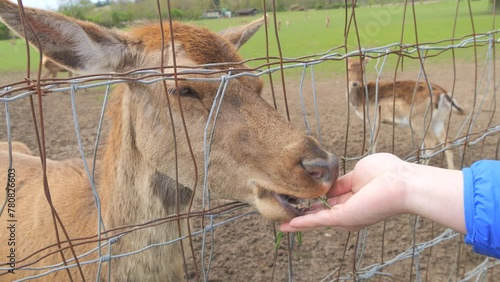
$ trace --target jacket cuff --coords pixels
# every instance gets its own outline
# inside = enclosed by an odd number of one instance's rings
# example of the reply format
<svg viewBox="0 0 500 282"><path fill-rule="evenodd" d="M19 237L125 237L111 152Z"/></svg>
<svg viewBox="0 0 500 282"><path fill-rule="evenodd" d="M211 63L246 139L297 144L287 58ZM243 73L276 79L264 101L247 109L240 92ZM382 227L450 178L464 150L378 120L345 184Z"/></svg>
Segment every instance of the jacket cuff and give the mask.
<svg viewBox="0 0 500 282"><path fill-rule="evenodd" d="M465 242L472 245L474 252L493 257L500 258L500 162L496 161L483 161L475 162L470 168L463 169L464 185L464 208L466 229L467 233L465 238Z"/></svg>
<svg viewBox="0 0 500 282"><path fill-rule="evenodd" d="M463 176L464 190L464 211L466 230L465 243L472 245L474 242L473 235L475 227L474 224L474 194L473 190L472 172L470 167L462 169Z"/></svg>

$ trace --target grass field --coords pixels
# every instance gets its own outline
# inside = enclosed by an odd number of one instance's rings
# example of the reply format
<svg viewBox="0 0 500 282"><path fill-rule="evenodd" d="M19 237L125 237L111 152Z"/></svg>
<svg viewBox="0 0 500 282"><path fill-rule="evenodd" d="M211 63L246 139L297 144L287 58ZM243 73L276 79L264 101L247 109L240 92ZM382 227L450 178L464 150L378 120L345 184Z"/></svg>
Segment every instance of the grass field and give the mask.
<svg viewBox="0 0 500 282"><path fill-rule="evenodd" d="M301 12L283 12L277 14L277 19L283 23L279 33L284 57L294 57L323 52L335 46L344 45L345 10L341 9L325 10ZM400 41L401 37L404 7L398 6L372 7L364 6L356 8L356 17L361 43L364 48L384 45ZM419 42L431 42L451 38L455 19L456 1L444 1L436 3L415 5ZM500 24L497 22L494 29L492 16L488 11L488 2L483 0L471 2L473 16L476 33L484 32L499 28ZM461 1L459 8L455 37L458 37L472 33L471 22L467 2ZM245 57L257 57L262 56L262 50L265 46L265 35L262 31L258 36L241 49ZM216 30L246 21L241 18L198 21L194 23ZM403 43L415 43L415 31L411 6L407 11ZM348 37L347 46L348 50L354 50L358 48L354 27L352 27ZM271 55L277 55L276 42L273 29L270 34ZM325 16L330 16L331 21L330 28L325 27ZM290 20L291 24L289 28L284 27L285 20Z"/></svg>
<svg viewBox="0 0 500 282"><path fill-rule="evenodd" d="M324 52L334 47L346 45L347 51L358 50L357 36L353 25L345 42L344 35L346 18L345 9L323 10L301 12L282 12L277 14L277 20L282 22L279 35L283 56L291 58ZM393 6L373 7L363 6L356 9L356 19L359 35L360 45L364 48L379 46L400 41L404 30L403 43L412 44L416 42L414 19L411 5L406 12L406 19L403 30L403 22L404 6ZM452 38L457 1L444 1L435 3L421 4L415 4L419 42L423 43ZM15 45L8 41L0 41L0 72L26 70L26 50L23 40L17 40ZM499 20L493 27L493 17L488 10L488 0L470 2L476 34L500 28ZM240 50L245 58L265 57L266 53L265 32L262 30ZM467 1L461 1L456 26L455 39L473 32ZM227 19L194 21L191 23L215 30L220 30L230 26L240 25L260 16L249 18L231 18ZM274 29L273 19L270 19L269 40L269 52L271 56L278 56L277 44ZM457 57L467 60L473 60L473 49L457 52ZM38 52L31 50L32 68L36 68L38 63ZM328 15L331 19L330 28L325 28L325 19ZM451 51L443 56L439 56L437 61L450 58ZM288 27L284 26L287 20L292 24ZM320 66L331 70L331 63L328 67ZM254 66L262 63L253 63ZM344 52L343 48L338 51Z"/></svg>

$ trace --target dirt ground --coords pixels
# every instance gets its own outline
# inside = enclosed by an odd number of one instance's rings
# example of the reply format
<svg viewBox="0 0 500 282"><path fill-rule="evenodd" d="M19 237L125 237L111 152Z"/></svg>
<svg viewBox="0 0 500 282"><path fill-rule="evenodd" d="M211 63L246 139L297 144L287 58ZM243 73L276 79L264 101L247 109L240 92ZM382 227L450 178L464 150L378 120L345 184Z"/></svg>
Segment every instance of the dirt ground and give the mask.
<svg viewBox="0 0 500 282"><path fill-rule="evenodd" d="M318 231L304 232L301 246L295 244L292 252L287 249L285 240L275 249L273 225L256 214L252 214L215 228L213 241L207 238L212 244L206 245L206 253L210 253L210 245L213 249L208 281L323 281L334 280L337 276L352 279L356 277L354 273L370 265L390 260L412 246L412 242L420 243L430 240L440 234L444 229L424 219L415 220L414 216L406 215L390 219L367 229L364 249L356 248L364 239L357 233L338 232L328 229ZM485 258L472 253L470 247L462 245L463 237L456 237L426 249L419 255L400 260L380 270L373 280L390 281L426 280L431 281L454 281L478 265ZM348 118L345 94L345 77L337 75L329 78L321 78L315 82L319 118L321 126L321 141L326 148L341 157L356 158L362 154L362 144L368 135L363 133L363 124L352 112ZM50 158L58 160L80 156L76 140L69 94L57 94L44 97L44 122L47 153ZM471 132L480 132L489 126L500 125L498 113L492 112L490 106L499 101L492 99L491 90L484 98L483 106L478 113L484 90L474 96L474 67L472 63L460 63L456 78L455 97L470 113L475 101L477 118L471 125L465 116L453 115L450 128L450 137L464 136L468 127ZM77 103L81 136L86 153L90 154L96 134L98 120L103 100L104 88L77 92ZM10 104L13 139L26 143L34 152L38 152L27 98ZM411 156L417 146L413 144L410 131L406 128L396 128L394 139L391 126L382 125L377 150L381 152L392 152L401 157ZM454 150L456 166L468 166L476 160L484 158L495 158L495 152L500 135L496 134L466 148L462 146ZM299 79L288 79L286 86L291 122L305 130L299 94ZM431 81L451 90L453 70L437 64L428 66L427 72ZM310 81L306 81L303 94L309 123L314 137L318 134ZM20 79L24 74L14 73L0 76L0 86ZM279 112L285 113L281 86L274 79ZM0 119L0 141L6 140L6 134L4 109L2 104ZM197 236L193 239L199 267L201 251L202 236ZM500 281L500 267L496 267L485 277L491 281ZM408 70L400 74L399 79L416 79L416 71ZM189 280L196 280L194 265L188 254ZM219 221L253 210L247 208L215 220ZM263 95L268 101L272 101L270 88L267 83ZM431 160L431 165L441 166L442 154ZM356 161L347 161L346 172L351 169ZM464 130L460 129L464 123L468 126Z"/></svg>

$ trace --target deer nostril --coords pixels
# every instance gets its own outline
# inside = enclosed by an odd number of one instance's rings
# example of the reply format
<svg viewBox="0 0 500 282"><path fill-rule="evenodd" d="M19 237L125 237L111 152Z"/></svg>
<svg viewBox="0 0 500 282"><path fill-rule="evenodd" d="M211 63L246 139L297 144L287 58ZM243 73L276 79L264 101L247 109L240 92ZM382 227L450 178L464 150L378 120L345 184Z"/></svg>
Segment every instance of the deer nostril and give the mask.
<svg viewBox="0 0 500 282"><path fill-rule="evenodd" d="M318 181L327 182L331 182L335 180L338 174L338 162L337 158L330 153L328 159L320 159L302 160L301 165L308 174L314 179Z"/></svg>
<svg viewBox="0 0 500 282"><path fill-rule="evenodd" d="M306 165L302 164L302 165L307 172L312 178L320 181L327 172L325 168L312 165Z"/></svg>

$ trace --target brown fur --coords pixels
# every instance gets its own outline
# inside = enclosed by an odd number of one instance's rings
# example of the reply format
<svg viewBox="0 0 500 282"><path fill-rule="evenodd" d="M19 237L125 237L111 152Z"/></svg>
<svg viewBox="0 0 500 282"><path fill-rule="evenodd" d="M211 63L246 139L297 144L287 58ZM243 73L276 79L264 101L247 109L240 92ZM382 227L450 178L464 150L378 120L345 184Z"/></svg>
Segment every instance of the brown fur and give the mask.
<svg viewBox="0 0 500 282"><path fill-rule="evenodd" d="M386 82L379 82L378 86L379 92L379 99L382 99L396 97L397 100L401 100L403 103L410 104L419 104L428 100L430 91L427 83L422 81L418 82L410 80L404 80L406 81ZM447 94L446 90L435 84L431 83L433 99L433 104L434 108L438 108L439 98L440 94ZM366 84L367 86L370 100L375 98L377 82L371 81ZM408 93L415 93L415 95L408 95Z"/></svg>
<svg viewBox="0 0 500 282"><path fill-rule="evenodd" d="M163 83L143 84L131 81L116 87L109 103L107 115L110 129L102 158L97 160L95 185L101 202L102 220L106 230L145 222L186 212L193 191L202 192L204 175L204 158L203 139L205 124L220 83L209 81L179 81L179 90L172 81L166 81L168 93L164 92ZM335 157L321 148L317 141L296 129L260 96L262 81L257 77L247 76L228 81L211 146L208 186L213 197L237 200L251 204L266 218L277 221L287 220L297 214L277 198L284 194L299 198L313 198L324 194L331 186L338 174L338 165ZM161 51L161 36L158 24L147 25L125 33L109 30L87 22L79 21L53 13L32 9L24 9L36 33L28 32L28 39L35 45L35 34L39 35L44 55L72 70L79 72L123 72L141 68L160 66L162 53L166 71L171 71L172 49L168 24L164 24L165 50ZM53 217L45 196L39 157L15 153L13 159L16 183L16 274L6 274L0 278L16 279L46 272L18 268L58 248L54 246L22 262L33 252L56 243ZM81 160L55 161L47 160L47 179L53 204L71 239L96 236L98 223L95 199ZM233 63L234 69L247 68L235 50L249 35L256 32L255 23L239 28L221 32L222 36L205 29L174 22L175 53L179 71L205 63L222 62ZM105 281L111 264L111 281L183 281L181 245L177 243L153 248L135 255L104 262L100 279ZM175 222L130 232L112 245L111 252L114 256L141 249L155 243L167 242L186 234L187 222L181 219L180 226ZM18 34L23 35L17 6L6 0L0 0L0 19ZM47 281L69 281L67 271L57 271L40 279ZM84 275L89 281L96 280L97 263L82 266ZM0 152L0 179L6 179L8 156L7 152ZM54 253L34 266L51 265L62 261L60 253ZM96 242L75 247L77 255L97 247ZM76 281L81 280L77 269L73 266L69 272ZM9 254L7 244L0 244L0 254ZM98 253L94 252L79 262L96 259ZM7 232L0 232L0 242L7 242ZM189 150L185 129L189 135L194 158ZM181 104L187 128L184 129L180 112ZM67 260L74 256L66 249L63 254ZM0 218L4 223L8 216L4 211ZM211 74L204 77L220 78L221 74ZM67 240L58 227L61 241ZM0 263L5 268L6 255ZM108 247L103 247L104 254L108 254Z"/></svg>
<svg viewBox="0 0 500 282"><path fill-rule="evenodd" d="M12 152L15 152L27 155L32 155L32 153L29 147L23 143L14 141L14 142L11 143ZM5 142L1 142L0 145L0 151L8 152L9 150L9 144Z"/></svg>
<svg viewBox="0 0 500 282"><path fill-rule="evenodd" d="M411 126L416 134L423 135L429 125L429 130L423 139L425 148L431 149L440 144L446 144L445 135L445 122L451 109L461 115L465 114L464 110L455 102L444 88L434 83L430 83L431 91L427 82L418 82L410 80L391 82L377 82L371 81L364 84L363 73L368 59L348 58L348 82L349 88L347 93L349 102L359 118L364 119L370 118L364 114L368 111L372 118L380 106L380 114L379 118L382 123L403 126ZM454 168L453 157L453 152L447 149L445 152L448 168ZM372 152L376 151L376 139L372 145ZM377 109L374 105L378 94L378 100ZM375 131L375 137L378 133L378 127ZM424 118L428 113L428 119ZM367 90L369 95L365 94ZM368 103L366 100L368 95ZM432 102L432 107L429 107Z"/></svg>

